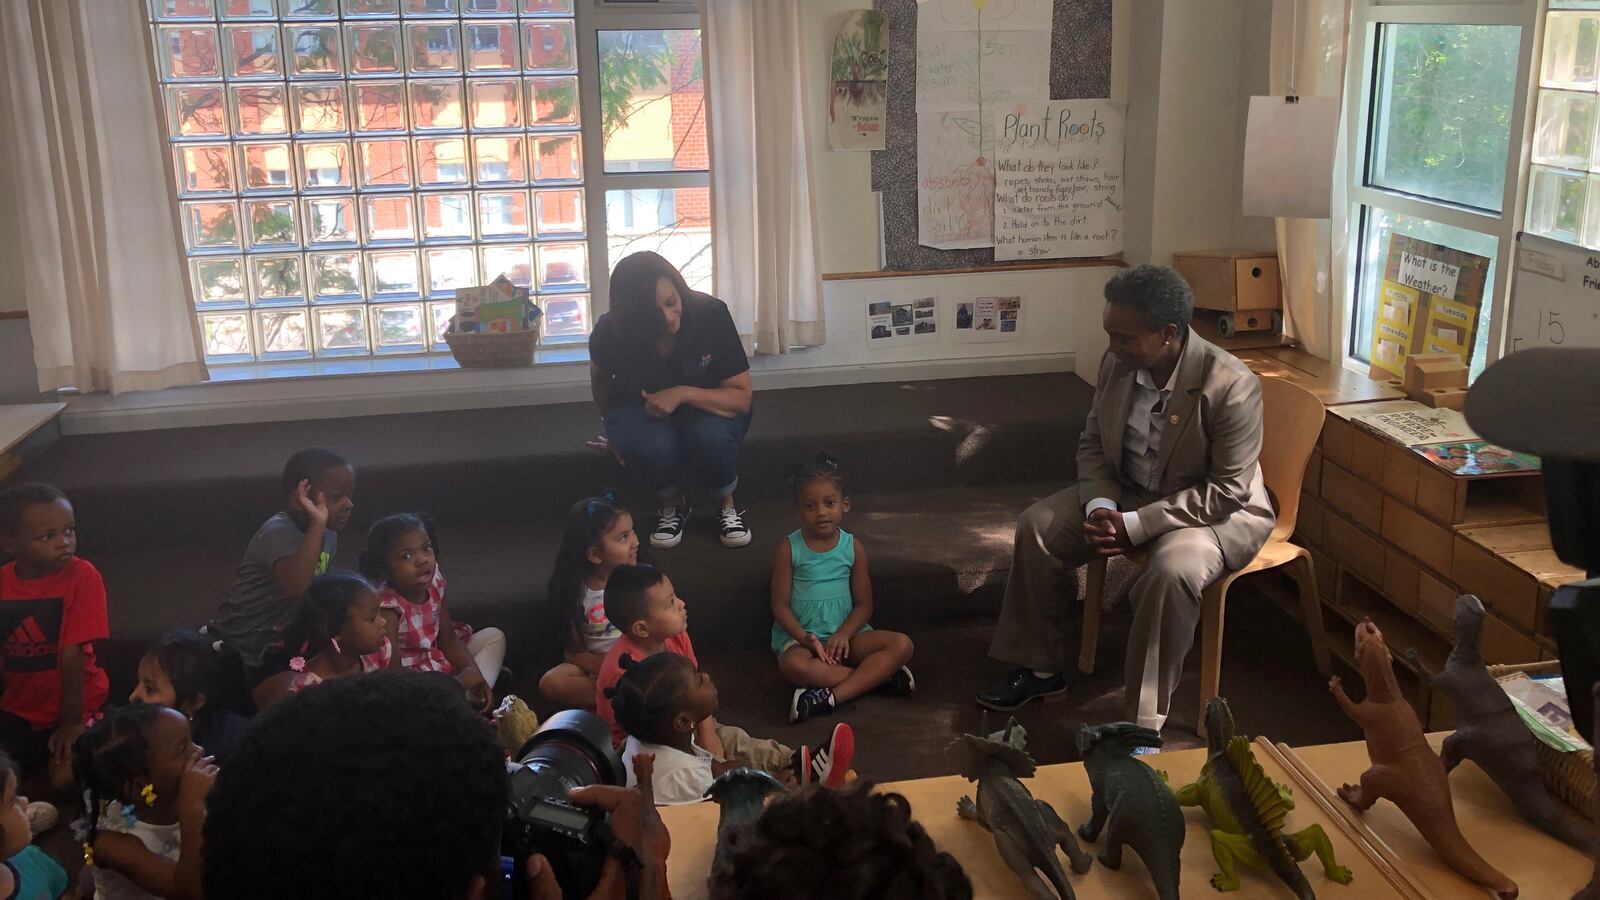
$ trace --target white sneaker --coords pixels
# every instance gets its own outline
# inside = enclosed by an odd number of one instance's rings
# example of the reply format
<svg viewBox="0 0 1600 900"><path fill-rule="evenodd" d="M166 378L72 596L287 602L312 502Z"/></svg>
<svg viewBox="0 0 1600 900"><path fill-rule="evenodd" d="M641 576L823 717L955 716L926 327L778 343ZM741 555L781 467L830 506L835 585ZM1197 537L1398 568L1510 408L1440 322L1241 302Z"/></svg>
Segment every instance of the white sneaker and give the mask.
<svg viewBox="0 0 1600 900"><path fill-rule="evenodd" d="M661 507L658 511L658 521L650 537L651 546L658 549L668 549L676 546L682 541L685 524L691 514L691 507L686 503L682 505L672 505Z"/></svg>
<svg viewBox="0 0 1600 900"><path fill-rule="evenodd" d="M752 536L750 529L746 526L739 511L730 506L722 508L719 513L719 524L720 540L723 546L729 548L734 548L746 546L751 542Z"/></svg>

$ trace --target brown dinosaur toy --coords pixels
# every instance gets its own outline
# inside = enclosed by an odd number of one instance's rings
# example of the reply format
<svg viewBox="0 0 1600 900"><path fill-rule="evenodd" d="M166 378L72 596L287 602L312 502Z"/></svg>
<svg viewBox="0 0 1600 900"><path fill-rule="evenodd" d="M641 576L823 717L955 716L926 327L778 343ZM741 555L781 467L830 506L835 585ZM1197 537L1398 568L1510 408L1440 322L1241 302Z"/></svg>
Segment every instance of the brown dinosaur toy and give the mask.
<svg viewBox="0 0 1600 900"><path fill-rule="evenodd" d="M1394 675L1392 657L1378 628L1368 619L1355 627L1354 657L1367 689L1367 698L1358 705L1349 700L1337 675L1330 680L1329 688L1345 713L1362 727L1372 765L1361 777L1359 786L1342 785L1337 794L1359 812L1371 808L1377 800L1387 798L1395 804L1445 863L1464 877L1493 891L1501 900L1516 900L1519 890L1515 883L1480 857L1467 842L1457 826L1447 775L1440 759L1429 746L1414 710L1401 694Z"/></svg>

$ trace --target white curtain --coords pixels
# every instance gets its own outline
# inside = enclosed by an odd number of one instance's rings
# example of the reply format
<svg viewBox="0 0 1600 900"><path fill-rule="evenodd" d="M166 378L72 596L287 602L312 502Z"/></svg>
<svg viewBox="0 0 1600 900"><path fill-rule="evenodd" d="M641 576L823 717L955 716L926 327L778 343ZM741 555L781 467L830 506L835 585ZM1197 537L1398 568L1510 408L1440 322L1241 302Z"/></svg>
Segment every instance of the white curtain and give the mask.
<svg viewBox="0 0 1600 900"><path fill-rule="evenodd" d="M757 354L781 354L796 346L814 346L825 342L824 315L820 288L810 133L816 122L807 100L801 0L705 0L703 48L707 62L708 125L711 148L715 283L719 295L727 302L743 335L752 336Z"/></svg>
<svg viewBox="0 0 1600 900"><path fill-rule="evenodd" d="M191 312L177 218L171 198L171 159L161 133L161 115L153 86L144 4L135 0L0 0L0 139L9 142L19 210L23 285L41 390L149 390L206 380L197 327Z"/></svg>
<svg viewBox="0 0 1600 900"><path fill-rule="evenodd" d="M1285 292L1285 332L1298 340L1308 352L1327 360L1339 351L1332 345L1339 330L1334 319L1343 282L1336 274L1344 271L1349 235L1349 212L1345 131L1348 124L1341 118L1332 183L1332 219L1276 219L1276 230L1280 266ZM1268 91L1277 95L1287 94L1291 86L1301 96L1343 96L1349 17L1349 0L1274 0Z"/></svg>

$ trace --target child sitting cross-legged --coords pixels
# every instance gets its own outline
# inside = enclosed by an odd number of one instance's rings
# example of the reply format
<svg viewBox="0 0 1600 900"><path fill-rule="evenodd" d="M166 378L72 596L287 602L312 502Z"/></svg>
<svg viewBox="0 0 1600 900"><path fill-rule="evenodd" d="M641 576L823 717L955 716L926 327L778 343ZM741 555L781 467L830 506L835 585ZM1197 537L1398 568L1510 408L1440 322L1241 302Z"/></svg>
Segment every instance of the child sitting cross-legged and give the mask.
<svg viewBox="0 0 1600 900"><path fill-rule="evenodd" d="M851 505L836 458L820 452L812 460L788 467L786 473L802 524L776 548L770 600L775 621L770 639L782 676L799 687L792 693L789 718L792 722L832 712L837 706L873 689L908 697L915 689L915 681L907 664L915 648L906 634L871 628L873 601L865 546L840 526Z"/></svg>
<svg viewBox="0 0 1600 900"><path fill-rule="evenodd" d="M314 579L300 608L296 623L288 632L291 646L298 648L298 655L290 660L290 671L273 676L255 690L256 705L263 710L287 696L329 680L357 675L385 667L392 651L376 588L360 574L336 569Z"/></svg>
<svg viewBox="0 0 1600 900"><path fill-rule="evenodd" d="M653 795L656 805L676 805L701 801L714 778L741 764L717 758L697 743L694 737L700 723L712 717L718 706L718 692L709 675L698 670L690 658L667 651L636 661L629 655L619 657L623 677L607 692L618 723L629 733L622 752L630 789L638 783L633 759L640 753L654 754ZM836 725L827 758L780 773L804 785L816 777L829 786L843 785L853 751L853 741L847 724Z"/></svg>
<svg viewBox="0 0 1600 900"><path fill-rule="evenodd" d="M433 522L426 516L406 513L387 516L372 525L358 564L363 574L379 586L379 599L393 647L392 657L381 660L374 656L370 661L393 668L453 675L467 692L468 702L487 715L493 710L493 688L501 673L506 647L504 633L493 627L477 630L453 620L445 602L446 583L438 564L440 548Z"/></svg>
<svg viewBox="0 0 1600 900"><path fill-rule="evenodd" d="M606 615L621 633L602 664L597 680L596 713L611 724L614 744L621 747L627 736L617 722L607 690L617 684L622 676L621 657L626 654L636 661L667 651L687 658L697 669L699 665L687 632L687 614L685 602L677 596L670 579L654 566L619 566L608 580L605 592ZM753 738L742 729L718 722L713 714L696 722L693 735L695 742L714 757L772 773L795 772L797 781L809 769L818 781L827 774L816 769L836 755L850 755L843 747L795 751L777 741ZM848 730L835 735L853 748L853 737Z"/></svg>
<svg viewBox="0 0 1600 900"><path fill-rule="evenodd" d="M86 787L87 808L83 858L92 873L96 900L142 900L146 898L201 898L200 877L201 837L205 819L205 800L217 772L216 764L192 742L188 721L177 709L136 702L112 712L79 738L74 753L74 766L79 782Z"/></svg>

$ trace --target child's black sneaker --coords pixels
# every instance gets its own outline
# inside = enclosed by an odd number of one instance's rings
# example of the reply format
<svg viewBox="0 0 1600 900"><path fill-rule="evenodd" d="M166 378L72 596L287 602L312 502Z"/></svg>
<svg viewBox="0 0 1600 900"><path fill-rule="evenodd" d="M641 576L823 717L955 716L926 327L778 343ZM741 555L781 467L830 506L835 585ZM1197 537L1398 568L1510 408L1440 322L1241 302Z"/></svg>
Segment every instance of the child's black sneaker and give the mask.
<svg viewBox="0 0 1600 900"><path fill-rule="evenodd" d="M800 688L795 690L792 698L789 718L791 722L799 722L816 715L832 714L836 707L833 692L827 688Z"/></svg>
<svg viewBox="0 0 1600 900"><path fill-rule="evenodd" d="M914 676L909 667L903 665L887 680L875 688L872 692L899 697L908 697L914 695L916 688L916 684Z"/></svg>
<svg viewBox="0 0 1600 900"><path fill-rule="evenodd" d="M746 546L751 542L752 536L751 531L742 519L742 514L733 507L723 507L719 513L719 538L723 546L727 548L736 548Z"/></svg>
<svg viewBox="0 0 1600 900"><path fill-rule="evenodd" d="M854 744L853 729L846 723L839 723L834 727L827 745L812 751L812 768L813 780L828 788L837 788L843 786L853 758Z"/></svg>
<svg viewBox="0 0 1600 900"><path fill-rule="evenodd" d="M668 549L676 546L681 542L685 525L692 511L688 503L680 505L669 505L657 509L658 521L650 537L651 547L659 549Z"/></svg>

